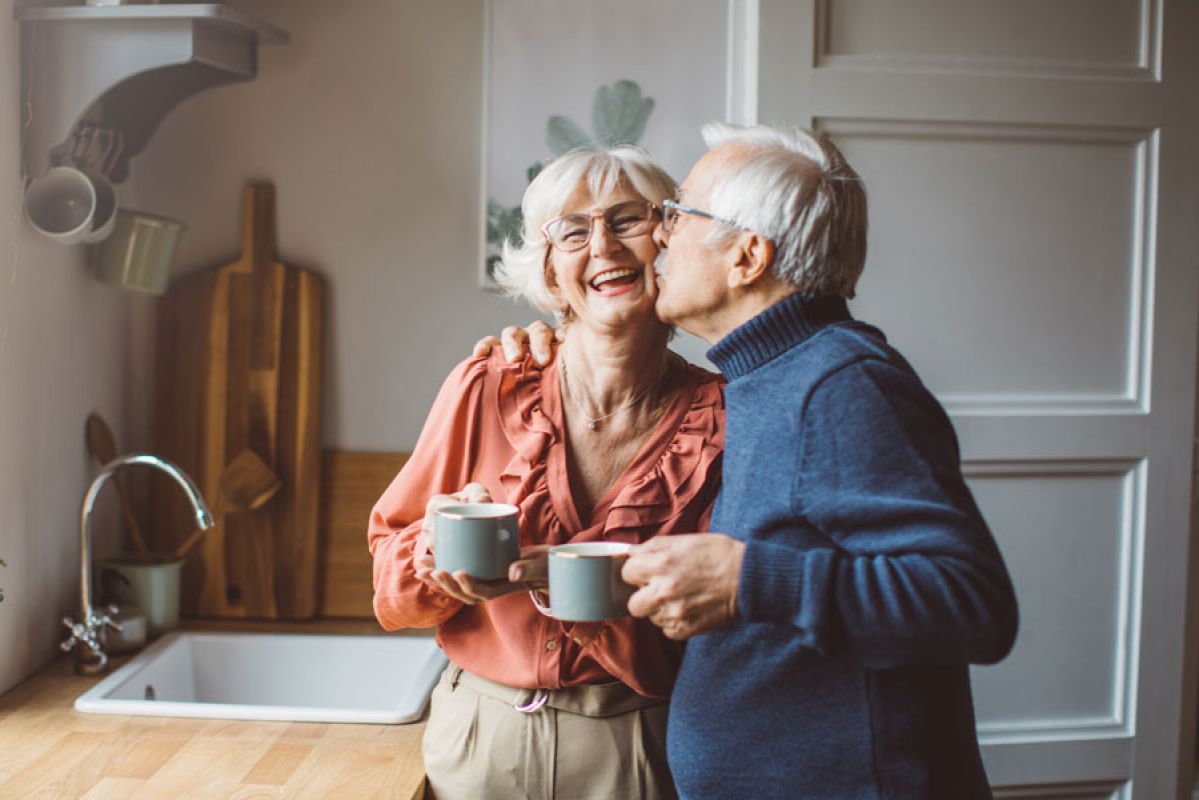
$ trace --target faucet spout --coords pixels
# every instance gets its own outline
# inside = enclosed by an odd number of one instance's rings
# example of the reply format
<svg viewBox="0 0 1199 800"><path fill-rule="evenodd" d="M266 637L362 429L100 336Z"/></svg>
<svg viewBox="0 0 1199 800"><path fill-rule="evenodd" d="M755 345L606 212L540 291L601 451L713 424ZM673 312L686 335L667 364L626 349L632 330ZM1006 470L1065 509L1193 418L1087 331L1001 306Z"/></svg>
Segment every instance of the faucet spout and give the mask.
<svg viewBox="0 0 1199 800"><path fill-rule="evenodd" d="M88 488L83 500L80 517L81 573L81 621L76 623L68 618L63 623L72 633L62 646L65 651L77 647L76 671L86 674L100 674L107 669L108 659L102 648L101 630L105 625L116 627L108 613L98 616L92 600L91 517L99 493L110 476L125 465L142 465L156 468L170 476L183 490L193 508L197 526L206 529L215 524L211 513L194 481L176 465L165 459L148 453L135 453L117 457L103 466Z"/></svg>

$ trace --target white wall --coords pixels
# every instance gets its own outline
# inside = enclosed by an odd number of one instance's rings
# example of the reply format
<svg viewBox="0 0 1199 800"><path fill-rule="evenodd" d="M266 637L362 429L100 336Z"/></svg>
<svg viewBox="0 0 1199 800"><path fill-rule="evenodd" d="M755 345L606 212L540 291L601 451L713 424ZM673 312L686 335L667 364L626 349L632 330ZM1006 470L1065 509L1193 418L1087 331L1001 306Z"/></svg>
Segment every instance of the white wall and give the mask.
<svg viewBox="0 0 1199 800"><path fill-rule="evenodd" d="M477 286L483 15L482 0L356 0L350 4L307 0L262 0L238 5L291 34L290 44L260 48L259 76L251 82L211 90L187 101L165 120L146 151L132 162L132 199L146 210L178 217L189 224L176 265L177 273L231 259L240 246L240 192L246 179L271 179L277 187L279 248L284 261L319 271L329 279L324 441L328 447L381 451L411 449L441 380L479 337L512 322L533 320L533 311ZM148 313L139 333L139 344L152 338ZM145 345L137 360L149 369L151 348Z"/></svg>
<svg viewBox="0 0 1199 800"><path fill-rule="evenodd" d="M20 201L24 184L20 164L20 101L17 24L12 20L12 2L0 0L0 557L9 563L0 573L5 599L0 605L0 693L54 657L63 632L59 619L65 614L78 615L78 511L84 489L95 469L85 451L83 432L86 415L94 409L107 417L121 438L127 429L129 320L126 297L93 281L87 272L83 247L62 247L42 239L23 222ZM99 551L110 551L111 527L97 526Z"/></svg>

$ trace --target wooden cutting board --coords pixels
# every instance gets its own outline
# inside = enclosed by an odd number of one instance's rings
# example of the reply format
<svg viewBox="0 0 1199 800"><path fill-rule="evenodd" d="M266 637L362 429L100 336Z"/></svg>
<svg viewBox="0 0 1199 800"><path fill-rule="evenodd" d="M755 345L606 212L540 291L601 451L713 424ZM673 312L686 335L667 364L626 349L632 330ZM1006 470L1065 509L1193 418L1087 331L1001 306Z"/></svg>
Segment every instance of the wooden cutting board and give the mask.
<svg viewBox="0 0 1199 800"><path fill-rule="evenodd" d="M322 473L322 591L320 617L374 617L373 607L372 562L367 543L368 520L372 507L407 460L408 453L343 452L325 451Z"/></svg>
<svg viewBox="0 0 1199 800"><path fill-rule="evenodd" d="M243 514L218 514L217 527L206 534L184 568L181 610L185 616L246 617L305 620L316 614L318 593L319 506L321 455L320 412L325 281L315 273L282 263L276 256L275 191L270 183L249 183L243 188L243 237L241 257L225 265L188 274L174 281L159 303L156 348L154 450L191 474L214 511L219 507L221 471L246 446L272 467L283 486L263 508ZM153 476L150 488L153 548L166 552L189 533L195 522L177 487L164 477Z"/></svg>

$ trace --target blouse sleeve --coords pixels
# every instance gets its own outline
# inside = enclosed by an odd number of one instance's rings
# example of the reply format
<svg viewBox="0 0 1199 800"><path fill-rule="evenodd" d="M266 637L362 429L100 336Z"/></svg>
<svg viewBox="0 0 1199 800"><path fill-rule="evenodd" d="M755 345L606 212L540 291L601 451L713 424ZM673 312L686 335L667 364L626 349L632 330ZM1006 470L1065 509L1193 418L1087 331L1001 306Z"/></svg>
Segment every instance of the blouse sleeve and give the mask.
<svg viewBox="0 0 1199 800"><path fill-rule="evenodd" d="M474 475L480 438L479 432L487 364L486 358L472 358L458 365L444 381L412 455L376 503L369 518L368 543L373 559L374 612L383 629L394 630L411 627L434 627L451 618L463 604L432 589L415 578L414 560L427 552L420 535L426 504L432 495L455 492L471 481L478 481L494 492L493 479Z"/></svg>

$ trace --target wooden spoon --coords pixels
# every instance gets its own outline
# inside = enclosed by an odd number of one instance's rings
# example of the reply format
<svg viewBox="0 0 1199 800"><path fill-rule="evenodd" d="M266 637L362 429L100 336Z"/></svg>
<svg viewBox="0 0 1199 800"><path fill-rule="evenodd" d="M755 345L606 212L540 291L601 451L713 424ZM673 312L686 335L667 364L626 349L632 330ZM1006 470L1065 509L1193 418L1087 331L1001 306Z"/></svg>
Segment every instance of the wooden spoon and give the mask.
<svg viewBox="0 0 1199 800"><path fill-rule="evenodd" d="M85 427L85 435L88 448L93 457L103 465L108 463L117 457L118 453L113 432L103 418L94 413L88 416ZM141 559L148 562L153 558L119 476L114 474L110 477L118 494L119 504L133 542Z"/></svg>
<svg viewBox="0 0 1199 800"><path fill-rule="evenodd" d="M281 486L281 482L272 469L251 449L245 448L227 465L221 475L219 486L219 495L213 513L214 518L229 513L242 513L258 509L273 497ZM172 552L172 559L177 560L186 556L203 535L206 529L197 528Z"/></svg>

